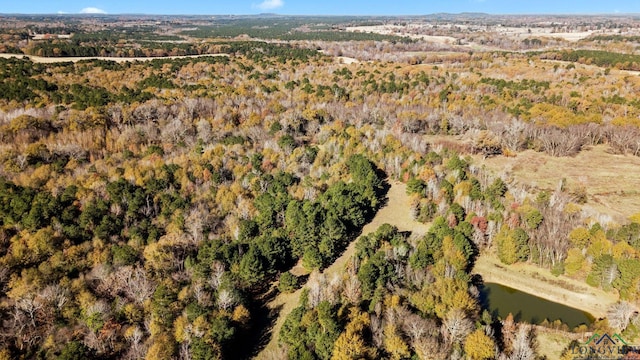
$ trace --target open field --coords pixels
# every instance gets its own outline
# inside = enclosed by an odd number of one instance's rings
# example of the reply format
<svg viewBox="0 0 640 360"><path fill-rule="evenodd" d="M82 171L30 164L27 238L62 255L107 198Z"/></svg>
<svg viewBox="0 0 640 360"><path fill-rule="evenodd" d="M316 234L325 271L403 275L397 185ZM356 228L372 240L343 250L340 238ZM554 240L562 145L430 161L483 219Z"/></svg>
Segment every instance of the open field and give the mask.
<svg viewBox="0 0 640 360"><path fill-rule="evenodd" d="M553 330L538 326L536 329L536 335L538 346L537 350L540 356L543 356L550 360L556 359L560 359L563 350L570 344L573 339L571 336L575 336L576 334Z"/></svg>
<svg viewBox="0 0 640 360"><path fill-rule="evenodd" d="M583 282L563 276L555 277L549 271L530 264L519 263L508 266L502 264L496 256L488 253L484 253L478 257L473 272L481 275L484 281L501 284L539 297L585 311L597 318L605 317L609 307L617 301L617 296L589 286Z"/></svg>
<svg viewBox="0 0 640 360"><path fill-rule="evenodd" d="M550 38L560 38L568 41L575 42L591 36L593 34L605 34L602 32L597 32L592 30L588 31L576 31L570 32L554 31L553 28L545 27L532 27L528 28L520 27L497 27L494 29L499 35L515 38L543 37Z"/></svg>
<svg viewBox="0 0 640 360"><path fill-rule="evenodd" d="M346 64L352 64L361 62L359 60L352 57L341 56L337 56L336 59L340 62Z"/></svg>
<svg viewBox="0 0 640 360"><path fill-rule="evenodd" d="M580 30L570 31L560 31L552 27L546 26L515 27L498 25L485 27L483 26L471 26L460 24L455 24L455 28L468 34L486 34L494 33L501 36L513 39L537 38L557 38L572 42L576 42L595 34L602 35L613 34L613 31ZM394 25L390 24L380 25L361 26L347 27L346 30L352 32L367 32L388 35L394 35L408 37L415 40L422 40L442 44L456 44L457 38L445 35L428 35L423 33L428 31L430 32L446 30L453 31L454 24L448 24L440 25L436 28L433 24L411 23L405 25Z"/></svg>
<svg viewBox="0 0 640 360"><path fill-rule="evenodd" d="M413 32L424 29L424 26L414 24L410 24L406 26L394 25L383 25L361 26L347 27L345 31L354 32L367 32L385 35L395 35L407 37L416 40L422 40L442 44L454 44L457 39L450 36L440 36L417 34Z"/></svg>
<svg viewBox="0 0 640 360"><path fill-rule="evenodd" d="M514 157L498 156L484 159L480 156L475 156L475 163L481 166L485 166L497 174L505 172L511 176L517 183L542 190L552 190L556 188L562 179L566 179L568 189L572 191L583 185L589 197L584 209L591 209L599 213L610 215L618 222L623 222L631 215L640 212L640 176L630 176L636 174L640 166L640 157L613 154L609 153L607 145L600 145L588 150L584 150L574 157L553 157L543 153L530 150L519 153Z"/></svg>

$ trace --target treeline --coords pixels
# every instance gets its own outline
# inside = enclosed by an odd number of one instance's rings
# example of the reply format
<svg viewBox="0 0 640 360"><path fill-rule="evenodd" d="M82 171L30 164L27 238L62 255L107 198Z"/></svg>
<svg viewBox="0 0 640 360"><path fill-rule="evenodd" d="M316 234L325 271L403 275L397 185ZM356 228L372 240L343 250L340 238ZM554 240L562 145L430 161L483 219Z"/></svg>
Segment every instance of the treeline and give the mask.
<svg viewBox="0 0 640 360"><path fill-rule="evenodd" d="M116 43L121 40L139 41L143 40L164 41L178 41L183 39L179 37L180 36L160 34L152 27L147 27L140 26L136 27L114 27L107 31L96 31L90 32L77 30L73 32L72 40L79 42L85 42Z"/></svg>
<svg viewBox="0 0 640 360"><path fill-rule="evenodd" d="M620 35L610 34L608 35L598 35L592 36L586 39L587 40L591 41L604 42L640 42L640 36L634 36Z"/></svg>
<svg viewBox="0 0 640 360"><path fill-rule="evenodd" d="M36 80L30 77L13 77L9 76L4 78L0 84L0 90L2 90L0 98L10 101L24 102L31 101L51 101L58 104L72 105L73 109L83 110L90 107L102 107L115 102L129 103L146 101L155 97L152 93L141 91L149 86L163 87L162 83L152 78L140 84L142 87L139 89L130 89L124 86L119 93L111 92L102 87L94 86L88 86L77 84L58 86L42 79Z"/></svg>
<svg viewBox="0 0 640 360"><path fill-rule="evenodd" d="M174 43L140 42L135 45L131 44L127 45L115 45L103 44L99 41L79 42L81 41L73 39L69 41L61 40L36 42L24 50L26 54L48 57L92 57L96 56L119 57L145 57L199 55L207 53L208 47L182 43Z"/></svg>
<svg viewBox="0 0 640 360"><path fill-rule="evenodd" d="M543 93L550 88L550 83L547 81L538 81L525 79L521 81L515 81L500 79L496 79L484 77L480 79L480 83L485 84L493 85L497 88L498 92L503 93L505 89L518 91L529 90L535 94L539 94Z"/></svg>
<svg viewBox="0 0 640 360"><path fill-rule="evenodd" d="M414 41L410 38L401 36L362 32L363 33L344 31L295 31L278 37L279 40L300 41L304 40L321 41L343 42L356 41L372 41L396 43L410 43Z"/></svg>
<svg viewBox="0 0 640 360"><path fill-rule="evenodd" d="M335 30L335 27L349 24L349 18L341 17L331 18L315 18L302 19L288 18L266 19L254 19L218 20L216 25L206 26L200 26L195 30L184 30L181 34L199 38L233 38L241 36L247 36L258 39L270 39L287 41L310 40L337 41L341 42L350 41L382 41L407 43L414 41L407 37L369 33L359 33Z"/></svg>
<svg viewBox="0 0 640 360"><path fill-rule="evenodd" d="M260 62L270 58L275 58L282 62L289 60L297 60L306 62L312 59L317 59L323 56L318 51L294 46L287 44L273 44L265 42L241 41L237 42L232 42L222 43L221 52L232 54L241 54L255 62Z"/></svg>
<svg viewBox="0 0 640 360"><path fill-rule="evenodd" d="M640 70L640 56L631 54L620 53L598 50L573 50L569 51L543 53L541 56L542 59L546 59L567 61L576 62L589 65L591 64L603 67L617 68L617 69L637 71Z"/></svg>

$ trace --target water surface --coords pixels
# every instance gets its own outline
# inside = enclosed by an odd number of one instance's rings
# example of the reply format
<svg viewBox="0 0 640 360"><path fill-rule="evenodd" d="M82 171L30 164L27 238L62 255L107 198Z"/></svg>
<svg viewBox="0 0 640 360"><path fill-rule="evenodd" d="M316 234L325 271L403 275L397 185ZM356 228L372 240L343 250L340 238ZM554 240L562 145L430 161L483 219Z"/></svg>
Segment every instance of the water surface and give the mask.
<svg viewBox="0 0 640 360"><path fill-rule="evenodd" d="M503 285L492 283L484 283L480 288L481 293L480 297L483 308L491 312L493 316L497 315L504 319L510 313L512 313L516 321L522 321L534 324L539 324L546 319L552 322L558 319L573 328L581 324L590 324L594 321L594 317L589 313L564 305L547 300Z"/></svg>

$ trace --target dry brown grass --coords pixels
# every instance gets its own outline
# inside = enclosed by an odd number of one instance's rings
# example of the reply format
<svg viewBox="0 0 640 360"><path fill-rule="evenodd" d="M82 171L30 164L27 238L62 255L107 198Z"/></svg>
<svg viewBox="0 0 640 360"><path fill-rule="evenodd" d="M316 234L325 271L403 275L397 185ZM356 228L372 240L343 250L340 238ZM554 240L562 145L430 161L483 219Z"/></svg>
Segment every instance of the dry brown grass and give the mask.
<svg viewBox="0 0 640 360"><path fill-rule="evenodd" d="M482 156L475 156L475 163L481 166L485 166L496 174L507 173L518 183L541 190L554 190L562 180L566 178L566 186L570 191L574 191L581 187L585 187L588 198L585 208L594 210L599 213L611 215L617 222L624 222L631 215L640 212L640 157L613 154L609 153L608 146L600 145L588 150L584 150L574 157L553 157L546 154L529 150L519 153L514 157L499 156L482 160Z"/></svg>
<svg viewBox="0 0 640 360"><path fill-rule="evenodd" d="M538 345L537 352L540 357L552 360L553 359L561 359L562 351L571 343L571 339L565 335L567 333L547 331L539 327L536 336Z"/></svg>

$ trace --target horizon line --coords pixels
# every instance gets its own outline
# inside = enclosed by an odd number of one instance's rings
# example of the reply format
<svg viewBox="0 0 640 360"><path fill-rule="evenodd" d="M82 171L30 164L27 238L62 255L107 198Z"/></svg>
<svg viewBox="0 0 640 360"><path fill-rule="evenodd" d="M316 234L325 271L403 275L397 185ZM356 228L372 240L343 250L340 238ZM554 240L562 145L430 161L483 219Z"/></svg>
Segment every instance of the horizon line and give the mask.
<svg viewBox="0 0 640 360"><path fill-rule="evenodd" d="M439 15L478 15L501 16L605 16L635 16L640 15L640 12L605 12L583 13L564 13L560 12L556 13L502 13L480 12L469 11L467 12L443 12L419 14L390 14L386 15L382 14L297 14L275 13L254 13L232 14L199 14L195 13L191 14L184 13L182 14L174 13L170 14L156 13L137 13L133 12L129 13L125 12L119 13L81 13L77 12L73 13L60 12L48 13L6 13L0 12L0 16L32 16L36 15L40 16L44 15L96 17L115 16L132 15L141 16L298 16L303 17L307 16L326 17L419 17Z"/></svg>

